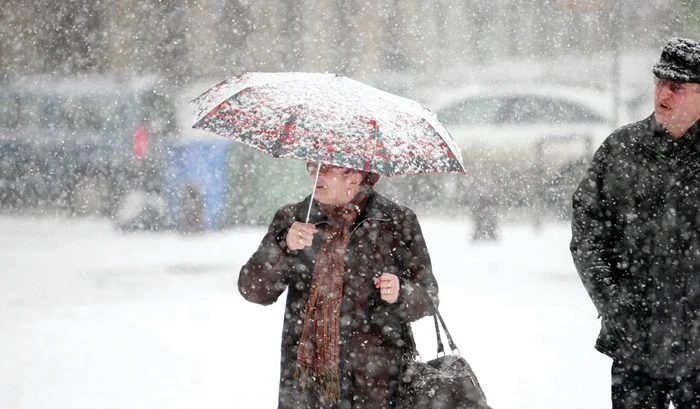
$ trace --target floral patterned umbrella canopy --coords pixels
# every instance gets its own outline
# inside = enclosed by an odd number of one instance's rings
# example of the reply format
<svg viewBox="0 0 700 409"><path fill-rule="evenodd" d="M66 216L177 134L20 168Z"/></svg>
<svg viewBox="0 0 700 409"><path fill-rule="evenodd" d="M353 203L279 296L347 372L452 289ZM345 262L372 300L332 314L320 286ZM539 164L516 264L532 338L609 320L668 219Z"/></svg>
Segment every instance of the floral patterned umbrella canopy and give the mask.
<svg viewBox="0 0 700 409"><path fill-rule="evenodd" d="M388 93L339 75L312 73L247 73L225 81L211 88L190 103L195 111L193 128L205 130L249 145L273 156L341 166L388 176L411 174L450 172L464 173L461 152L447 130L432 112L417 102Z"/></svg>

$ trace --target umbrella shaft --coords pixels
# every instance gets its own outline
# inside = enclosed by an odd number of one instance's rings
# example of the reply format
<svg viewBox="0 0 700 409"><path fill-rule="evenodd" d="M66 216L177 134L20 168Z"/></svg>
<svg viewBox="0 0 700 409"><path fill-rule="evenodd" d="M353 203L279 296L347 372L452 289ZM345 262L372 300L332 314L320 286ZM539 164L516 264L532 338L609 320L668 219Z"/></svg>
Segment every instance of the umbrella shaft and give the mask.
<svg viewBox="0 0 700 409"><path fill-rule="evenodd" d="M312 192L307 213L306 220L305 222L308 223L313 202L315 191L318 181L321 165L319 164L316 168L316 173L314 183L312 187Z"/></svg>

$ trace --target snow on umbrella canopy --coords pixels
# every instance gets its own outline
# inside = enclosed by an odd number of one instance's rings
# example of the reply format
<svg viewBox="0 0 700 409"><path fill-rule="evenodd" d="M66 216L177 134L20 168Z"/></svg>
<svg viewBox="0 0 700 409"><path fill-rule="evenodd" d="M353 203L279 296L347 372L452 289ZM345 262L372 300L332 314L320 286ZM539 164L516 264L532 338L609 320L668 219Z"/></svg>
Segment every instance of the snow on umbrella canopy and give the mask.
<svg viewBox="0 0 700 409"><path fill-rule="evenodd" d="M300 159L309 162L325 163L389 176L407 174L450 172L465 173L460 152L455 141L433 113L417 102L388 93L339 75L310 73L247 73L225 81L211 88L190 103L195 112L193 128L205 130L246 144L276 157Z"/></svg>

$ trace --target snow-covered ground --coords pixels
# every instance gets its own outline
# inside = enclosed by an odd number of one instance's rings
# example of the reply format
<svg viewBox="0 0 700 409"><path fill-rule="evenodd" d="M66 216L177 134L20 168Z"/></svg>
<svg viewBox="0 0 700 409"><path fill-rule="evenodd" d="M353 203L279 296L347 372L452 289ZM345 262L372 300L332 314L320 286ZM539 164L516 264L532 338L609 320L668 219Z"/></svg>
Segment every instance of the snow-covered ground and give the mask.
<svg viewBox="0 0 700 409"><path fill-rule="evenodd" d="M237 293L236 283L238 272L265 233L263 228L246 228L185 238L174 233L122 235L104 220L0 217L0 409L86 409L275 408L283 301L267 308L248 303ZM567 224L549 224L538 232L530 225L505 225L498 243L476 244L469 241L469 221L422 218L422 223L440 287L441 310L461 351L474 368L492 406L497 409L609 408L609 360L592 349L599 324L593 307L575 273L567 248L570 235ZM424 359L434 356L435 344L431 321L423 319L413 327Z"/></svg>

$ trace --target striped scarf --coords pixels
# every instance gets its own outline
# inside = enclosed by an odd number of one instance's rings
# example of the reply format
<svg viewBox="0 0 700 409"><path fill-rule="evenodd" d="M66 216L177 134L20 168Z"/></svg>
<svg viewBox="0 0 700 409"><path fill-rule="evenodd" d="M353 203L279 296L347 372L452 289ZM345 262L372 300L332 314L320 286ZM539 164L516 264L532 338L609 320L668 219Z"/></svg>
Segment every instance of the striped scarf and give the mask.
<svg viewBox="0 0 700 409"><path fill-rule="evenodd" d="M334 403L339 399L340 393L339 370L339 326L343 289L343 276L345 265L345 255L351 228L360 212L366 204L369 194L363 190L355 196L349 204L344 206L320 205L321 212L328 217L329 224L325 229L321 246L314 268L310 295L306 307L306 313L302 333L297 352L297 366L295 377L300 380L303 389L310 385L315 386L328 403Z"/></svg>

